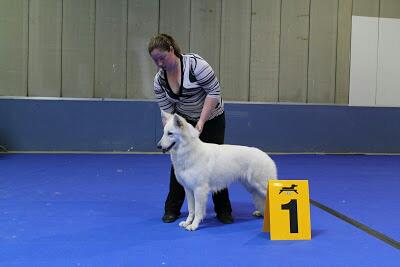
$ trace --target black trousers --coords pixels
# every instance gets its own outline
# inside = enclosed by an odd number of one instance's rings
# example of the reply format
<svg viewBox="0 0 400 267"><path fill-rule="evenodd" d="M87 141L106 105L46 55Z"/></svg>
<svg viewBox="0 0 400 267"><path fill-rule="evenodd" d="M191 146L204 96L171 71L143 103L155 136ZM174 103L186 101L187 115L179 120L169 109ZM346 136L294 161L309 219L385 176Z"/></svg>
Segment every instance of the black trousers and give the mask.
<svg viewBox="0 0 400 267"><path fill-rule="evenodd" d="M224 144L225 126L225 117L224 113L206 122L204 125L202 133L200 134L200 138L203 142L220 144ZM183 186L179 184L176 178L173 166L171 166L169 192L167 198L165 202L165 212L170 212L179 214L185 198L185 192ZM214 204L214 209L217 214L224 213L231 213L232 211L230 202L229 197L228 189L226 188L216 193L213 193L212 196ZM197 122L193 121L187 121L194 126L195 126Z"/></svg>

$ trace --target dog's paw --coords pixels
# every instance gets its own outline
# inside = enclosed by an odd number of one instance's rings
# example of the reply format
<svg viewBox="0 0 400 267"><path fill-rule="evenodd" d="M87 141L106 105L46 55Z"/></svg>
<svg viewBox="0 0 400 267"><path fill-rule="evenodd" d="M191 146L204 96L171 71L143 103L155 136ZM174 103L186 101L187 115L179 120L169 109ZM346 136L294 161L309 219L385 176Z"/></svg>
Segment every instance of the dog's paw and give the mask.
<svg viewBox="0 0 400 267"><path fill-rule="evenodd" d="M258 210L256 210L251 214L255 217L263 217L263 214Z"/></svg>
<svg viewBox="0 0 400 267"><path fill-rule="evenodd" d="M190 225L190 223L186 221L183 221L179 223L179 226L185 228L189 225Z"/></svg>
<svg viewBox="0 0 400 267"><path fill-rule="evenodd" d="M198 227L198 225L191 224L185 227L185 229L189 231L195 231Z"/></svg>

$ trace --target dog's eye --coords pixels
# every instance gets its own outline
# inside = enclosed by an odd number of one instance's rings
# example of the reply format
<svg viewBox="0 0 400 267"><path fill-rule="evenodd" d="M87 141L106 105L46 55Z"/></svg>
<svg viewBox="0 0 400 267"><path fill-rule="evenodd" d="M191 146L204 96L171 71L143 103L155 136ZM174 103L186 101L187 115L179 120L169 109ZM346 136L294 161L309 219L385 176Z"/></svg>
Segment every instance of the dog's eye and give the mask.
<svg viewBox="0 0 400 267"><path fill-rule="evenodd" d="M174 134L172 132L168 132L167 135L170 136Z"/></svg>

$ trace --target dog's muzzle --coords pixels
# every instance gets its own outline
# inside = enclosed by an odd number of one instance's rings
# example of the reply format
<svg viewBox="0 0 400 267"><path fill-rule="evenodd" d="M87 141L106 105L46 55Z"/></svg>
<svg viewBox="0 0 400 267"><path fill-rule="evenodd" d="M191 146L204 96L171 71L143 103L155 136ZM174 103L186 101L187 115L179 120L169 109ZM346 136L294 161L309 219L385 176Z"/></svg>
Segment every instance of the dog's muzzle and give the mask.
<svg viewBox="0 0 400 267"><path fill-rule="evenodd" d="M158 149L162 149L162 152L165 153L169 151L175 144L175 143L174 141L171 145L166 148L162 148L162 146L160 145L157 146Z"/></svg>

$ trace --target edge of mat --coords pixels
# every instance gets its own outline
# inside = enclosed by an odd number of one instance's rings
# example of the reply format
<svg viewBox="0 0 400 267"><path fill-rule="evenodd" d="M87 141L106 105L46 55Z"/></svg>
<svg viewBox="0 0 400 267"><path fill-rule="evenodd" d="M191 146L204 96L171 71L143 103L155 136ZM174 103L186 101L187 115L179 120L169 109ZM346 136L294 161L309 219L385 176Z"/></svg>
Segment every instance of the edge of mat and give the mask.
<svg viewBox="0 0 400 267"><path fill-rule="evenodd" d="M310 199L310 203L318 208L319 208L340 219L354 226L359 229L376 238L377 238L391 246L397 249L400 249L400 242L393 239L386 235L367 226L345 215L318 202L314 200Z"/></svg>

